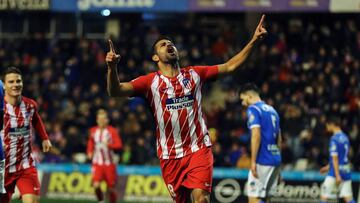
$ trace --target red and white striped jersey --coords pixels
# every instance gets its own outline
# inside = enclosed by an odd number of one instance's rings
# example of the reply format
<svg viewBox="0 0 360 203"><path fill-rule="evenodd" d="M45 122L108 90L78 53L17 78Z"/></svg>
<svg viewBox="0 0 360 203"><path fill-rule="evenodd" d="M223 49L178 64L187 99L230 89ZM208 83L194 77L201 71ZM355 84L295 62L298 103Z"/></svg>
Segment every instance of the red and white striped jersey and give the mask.
<svg viewBox="0 0 360 203"><path fill-rule="evenodd" d="M117 150L122 148L122 142L119 135L117 131L114 127L108 126L106 128L102 129L96 126L91 128L87 146L87 154L92 154L92 164L99 165L107 165L114 164L113 158L114 154L114 150Z"/></svg>
<svg viewBox="0 0 360 203"><path fill-rule="evenodd" d="M1 132L1 136L5 147L5 155L6 157L5 162L6 164L5 169L7 173L13 173L23 169L25 169L35 165L34 159L32 155L32 147L31 143L35 128L36 133L40 136L42 140L49 139L40 116L37 111L37 105L35 101L26 97L22 97L21 101L19 105L11 105L5 101L4 114L4 128Z"/></svg>
<svg viewBox="0 0 360 203"><path fill-rule="evenodd" d="M201 89L203 84L206 80L215 78L218 74L218 66L192 66L180 69L180 73L174 77L167 77L161 74L160 71L141 76L131 81L135 91L135 96L142 96L146 98L152 110L156 121L157 152L159 159L171 159L180 158L195 152L204 147L211 146L211 144L201 108L201 104L202 94Z"/></svg>

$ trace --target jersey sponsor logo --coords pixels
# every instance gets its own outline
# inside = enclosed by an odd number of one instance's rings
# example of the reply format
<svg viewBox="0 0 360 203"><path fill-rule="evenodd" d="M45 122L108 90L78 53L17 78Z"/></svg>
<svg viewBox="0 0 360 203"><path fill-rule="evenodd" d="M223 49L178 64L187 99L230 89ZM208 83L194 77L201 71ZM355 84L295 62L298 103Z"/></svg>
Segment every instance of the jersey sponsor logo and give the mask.
<svg viewBox="0 0 360 203"><path fill-rule="evenodd" d="M192 95L184 95L186 96L175 98L170 98L166 100L166 108L168 111L173 110L177 110L190 107L193 106L194 100Z"/></svg>
<svg viewBox="0 0 360 203"><path fill-rule="evenodd" d="M26 136L30 135L30 126L28 126L30 125L19 128L10 128L9 131L9 136L15 137Z"/></svg>
<svg viewBox="0 0 360 203"><path fill-rule="evenodd" d="M350 173L351 172L351 168L350 164L341 165L340 163L339 167L340 171L344 173Z"/></svg>
<svg viewBox="0 0 360 203"><path fill-rule="evenodd" d="M280 153L278 146L275 144L268 144L267 147L268 151L270 151L272 155L279 155Z"/></svg>

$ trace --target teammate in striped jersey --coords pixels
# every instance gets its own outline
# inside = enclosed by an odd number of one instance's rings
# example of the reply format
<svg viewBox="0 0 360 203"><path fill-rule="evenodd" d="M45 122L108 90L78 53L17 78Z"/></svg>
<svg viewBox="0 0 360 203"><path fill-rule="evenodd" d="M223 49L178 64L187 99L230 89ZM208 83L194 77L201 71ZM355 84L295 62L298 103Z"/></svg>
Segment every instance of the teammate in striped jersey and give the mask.
<svg viewBox="0 0 360 203"><path fill-rule="evenodd" d="M107 83L109 96L140 96L145 98L150 106L156 121L157 154L160 160L161 169L164 180L173 199L177 202L187 202L190 198L195 202L201 203L210 202L210 195L212 182L213 160L209 135L203 116L201 108L202 93L201 91L202 87L205 82L218 76L231 73L243 64L256 42L263 37L267 32L263 26L264 16L262 16L253 36L249 43L236 55L226 62L222 64L211 66L192 66L180 68L178 50L169 38L161 38L154 42L152 60L157 64L159 71L138 77L130 82L120 82L118 76L116 67L121 55L116 54L111 40L109 40L110 50L107 54L106 61L108 66Z"/></svg>
<svg viewBox="0 0 360 203"><path fill-rule="evenodd" d="M4 181L5 167L5 160L3 148L3 145L1 137L0 138L0 195L5 193ZM4 110L3 112L4 106L4 90L2 81L0 79L0 132L3 128L3 122Z"/></svg>
<svg viewBox="0 0 360 203"><path fill-rule="evenodd" d="M22 96L23 82L20 70L14 67L9 67L4 74L5 100L4 117L4 129L0 132L5 146L5 188L7 193L1 197L1 203L9 203L15 187L17 185L24 203L35 203L39 202L40 183L39 182L34 160L31 153L32 149L31 143L35 128L35 130L42 140L43 152L48 152L52 147L40 116L37 111L38 109L36 102L33 100Z"/></svg>
<svg viewBox="0 0 360 203"><path fill-rule="evenodd" d="M102 180L106 180L109 199L109 203L116 203L117 195L115 191L116 180L117 180L116 164L113 159L114 154L113 150L117 150L121 149L122 145L121 140L117 131L114 127L108 125L109 121L107 112L103 109L99 109L97 113L96 122L97 120L97 126L91 128L87 146L87 154L89 159L92 159L92 176L93 185L95 189L95 193L99 202L104 202L103 194L100 187L100 183Z"/></svg>

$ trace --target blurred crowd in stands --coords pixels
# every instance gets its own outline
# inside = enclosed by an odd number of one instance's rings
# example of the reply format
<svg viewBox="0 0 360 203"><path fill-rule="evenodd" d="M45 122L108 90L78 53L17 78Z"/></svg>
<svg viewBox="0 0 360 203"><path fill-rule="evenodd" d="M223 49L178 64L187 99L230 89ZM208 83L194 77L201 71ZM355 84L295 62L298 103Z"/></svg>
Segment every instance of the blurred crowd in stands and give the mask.
<svg viewBox="0 0 360 203"><path fill-rule="evenodd" d="M327 115L334 114L342 118L343 128L350 137L351 143L350 157L355 170L360 170L360 26L359 16L323 14L316 18L294 16L284 18L286 14L267 17L266 24L269 34L255 49L243 68L232 75L226 76L208 84L204 88L203 109L213 144L215 166L246 168L250 167L250 137L246 122L246 115L237 94L237 89L246 82L254 82L261 88L263 100L274 106L280 112L282 133L284 139L282 155L284 169L315 170L327 163L329 134L325 133L324 122ZM144 101L140 98L119 99L111 98L106 94L106 72L105 55L108 50L107 39L98 40L78 38L60 39L56 38L46 39L41 32L23 39L0 39L0 63L1 69L8 66L18 66L24 73L24 95L35 99L39 104L40 112L55 149L52 154L37 153L41 162L67 162L78 161L74 155L84 153L88 136L88 129L95 124L95 113L100 107L108 110L112 125L118 128L125 147L119 152L120 164L139 164L152 165L157 164L153 117ZM213 17L205 15L183 16L182 21L127 22L121 24L121 33L119 38L114 38L115 47L122 57L118 67L120 80L128 81L136 77L157 70L151 60L151 45L159 35L164 34L171 36L180 51L181 66L206 64L210 65L222 63L241 50L252 34L252 30L241 19L226 15Z"/></svg>

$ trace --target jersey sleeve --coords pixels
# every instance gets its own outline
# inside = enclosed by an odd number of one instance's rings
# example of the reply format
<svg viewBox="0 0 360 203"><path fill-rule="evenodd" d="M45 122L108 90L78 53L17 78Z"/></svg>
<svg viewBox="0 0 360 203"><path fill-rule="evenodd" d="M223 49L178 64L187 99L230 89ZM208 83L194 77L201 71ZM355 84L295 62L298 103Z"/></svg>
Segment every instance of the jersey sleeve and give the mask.
<svg viewBox="0 0 360 203"><path fill-rule="evenodd" d="M331 139L329 145L330 156L338 156L338 149L336 141L333 139Z"/></svg>
<svg viewBox="0 0 360 203"><path fill-rule="evenodd" d="M33 101L34 109L35 110L34 113L32 122L34 127L36 131L39 135L42 140L48 140L49 138L42 120L38 112L38 108L36 103L37 102Z"/></svg>
<svg viewBox="0 0 360 203"><path fill-rule="evenodd" d="M1 80L0 81L0 132L3 128L4 112L4 93L3 84ZM0 140L1 142L1 138L0 136ZM0 153L2 153L1 151Z"/></svg>
<svg viewBox="0 0 360 203"><path fill-rule="evenodd" d="M148 74L150 75L141 76L136 78L129 82L133 85L134 91L134 96L139 95L145 95L150 88L151 81L153 77L152 78L152 74Z"/></svg>
<svg viewBox="0 0 360 203"><path fill-rule="evenodd" d="M4 107L4 93L3 84L1 80L0 81L0 110L3 111Z"/></svg>
<svg viewBox="0 0 360 203"><path fill-rule="evenodd" d="M89 131L89 135L87 145L87 154L89 155L93 153L95 144L94 140L92 134L93 136L93 129L92 127Z"/></svg>
<svg viewBox="0 0 360 203"><path fill-rule="evenodd" d="M247 117L248 121L247 119L248 128L251 129L256 127L260 127L260 114L259 110L258 110L255 108L250 106L247 111Z"/></svg>
<svg viewBox="0 0 360 203"><path fill-rule="evenodd" d="M119 135L118 130L115 128L111 127L110 130L111 134L112 142L108 144L108 146L109 148L114 150L118 150L122 148L122 142Z"/></svg>
<svg viewBox="0 0 360 203"><path fill-rule="evenodd" d="M192 67L194 71L198 74L199 74L201 81L208 81L206 80L216 79L216 78L218 75L218 66L216 65L212 66L196 66Z"/></svg>

